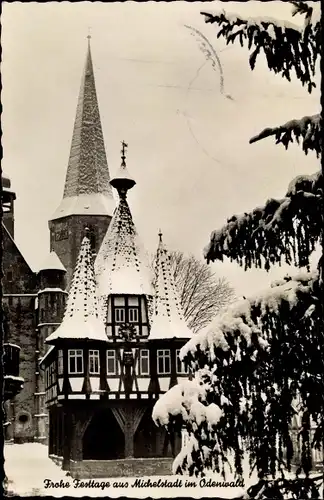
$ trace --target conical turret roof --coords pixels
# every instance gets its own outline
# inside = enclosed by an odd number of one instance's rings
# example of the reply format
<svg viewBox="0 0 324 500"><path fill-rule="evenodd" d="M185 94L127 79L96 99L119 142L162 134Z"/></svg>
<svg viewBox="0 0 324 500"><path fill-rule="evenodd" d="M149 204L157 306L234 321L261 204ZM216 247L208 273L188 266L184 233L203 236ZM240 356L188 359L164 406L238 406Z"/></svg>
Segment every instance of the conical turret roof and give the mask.
<svg viewBox="0 0 324 500"><path fill-rule="evenodd" d="M178 294L171 267L170 256L162 240L162 235L160 232L159 237L159 242L156 259L156 271L155 288L154 309L150 333L149 340L160 339L184 338L188 339L193 335L188 327L184 318Z"/></svg>
<svg viewBox="0 0 324 500"><path fill-rule="evenodd" d="M70 154L65 183L63 199L52 219L60 218L71 214L80 215L84 214L95 215L112 215L114 204L107 161L96 90L90 44L89 42L87 51L86 62L81 84L72 139Z"/></svg>
<svg viewBox="0 0 324 500"><path fill-rule="evenodd" d="M85 235L82 242L67 301L67 305L62 323L57 330L52 333L45 341L51 343L59 339L84 339L108 341L104 324L99 317L97 300L96 295L96 286L91 251L91 246L89 238Z"/></svg>
<svg viewBox="0 0 324 500"><path fill-rule="evenodd" d="M111 182L117 181L119 196L119 202L102 243L95 262L95 270L98 289L98 295L102 298L107 297L111 294L153 295L152 275L144 249L140 241L136 228L134 224L129 206L126 199L127 192L135 183L124 166L122 165L117 176Z"/></svg>

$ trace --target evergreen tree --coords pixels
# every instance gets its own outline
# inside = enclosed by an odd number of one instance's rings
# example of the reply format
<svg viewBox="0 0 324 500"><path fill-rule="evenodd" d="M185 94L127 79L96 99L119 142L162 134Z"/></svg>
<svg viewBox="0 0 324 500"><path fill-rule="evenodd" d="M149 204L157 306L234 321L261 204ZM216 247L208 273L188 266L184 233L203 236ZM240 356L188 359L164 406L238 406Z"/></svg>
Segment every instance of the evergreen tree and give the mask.
<svg viewBox="0 0 324 500"><path fill-rule="evenodd" d="M154 408L153 419L170 430L186 429L188 442L174 462L174 471L200 475L207 468L222 473L229 455L233 455L237 473L242 474L243 457L248 455L251 468L257 468L260 481L256 487L249 490L249 498L319 498L323 472L311 477L311 449L323 449L324 435L324 390L323 255L319 260L317 270L310 272L310 257L319 243L323 246L324 209L323 200L323 171L310 175L299 176L291 182L283 198L268 200L265 205L243 215L230 218L223 228L212 233L210 242L205 251L206 261L223 260L224 256L248 269L254 266L268 270L283 261L307 270L276 283L265 293L236 303L184 346L181 353L183 359L194 375L192 381L175 386L158 401ZM207 23L216 23L218 35L230 43L239 41L242 46L246 43L251 53L249 61L252 71L260 52L264 53L270 70L289 80L293 72L309 93L314 89L321 45L320 5L313 2L293 2L293 15L302 15L306 18L302 28L270 18L245 20L236 15L202 13ZM290 121L284 125L265 129L249 143L272 136L286 147L296 139L306 154L311 150L321 157L322 124L320 114ZM278 472L290 470L293 459L299 463L294 480L278 479ZM299 442L301 452L297 457L291 423L295 417L301 422L295 441Z"/></svg>

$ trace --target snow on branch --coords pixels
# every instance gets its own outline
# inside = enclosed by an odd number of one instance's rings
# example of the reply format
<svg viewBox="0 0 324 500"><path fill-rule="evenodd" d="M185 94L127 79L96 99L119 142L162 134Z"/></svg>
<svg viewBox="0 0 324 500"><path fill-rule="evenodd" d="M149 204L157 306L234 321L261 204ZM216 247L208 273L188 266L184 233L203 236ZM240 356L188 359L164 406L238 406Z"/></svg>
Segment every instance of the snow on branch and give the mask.
<svg viewBox="0 0 324 500"><path fill-rule="evenodd" d="M283 125L277 127L265 129L257 135L250 139L250 144L271 136L275 136L276 144L282 143L287 150L289 144L296 140L299 145L301 137L302 139L302 148L306 155L310 149L316 152L317 157L320 157L322 146L322 133L320 125L320 114L311 116L305 116L298 120L292 120Z"/></svg>
<svg viewBox="0 0 324 500"><path fill-rule="evenodd" d="M242 500L246 500L260 498L267 498L298 499L303 499L307 498L318 499L320 498L324 478L323 474L315 474L306 478L305 477L293 478L282 478L266 480L262 479L259 482L248 489Z"/></svg>
<svg viewBox="0 0 324 500"><path fill-rule="evenodd" d="M238 39L242 47L247 41L248 49L252 50L249 61L251 69L254 69L257 57L263 51L270 70L280 74L290 82L292 70L303 85L307 85L308 93L316 86L314 79L317 59L320 55L321 39L321 28L320 17L306 13L305 22L303 29L287 21L281 21L268 17L257 17L244 19L237 15L223 11L214 14L205 12L200 13L205 16L205 23L216 23L218 27L217 37L223 37L228 44L233 43ZM303 13L300 9L298 13ZM297 13L296 7L294 13Z"/></svg>
<svg viewBox="0 0 324 500"><path fill-rule="evenodd" d="M197 380L190 381L184 381L170 389L163 397L164 399L157 402L154 408L152 416L154 421L166 426L169 420L169 413L174 416L181 415L183 420L200 423L206 421L209 426L217 424L221 416L221 410L215 404L208 406L204 405L199 402L199 399L204 399L206 394L206 388Z"/></svg>
<svg viewBox="0 0 324 500"><path fill-rule="evenodd" d="M297 410L295 403L297 396L300 402L298 412L317 423L316 446L323 440L324 406L324 382L321 376L323 340L322 336L321 295L317 273L300 273L293 278L287 277L262 294L237 302L203 331L195 335L181 350L180 357L195 373L195 379L174 387L159 399L154 408L153 417L156 423L170 430L186 430L189 438L188 445L182 449L174 464L175 472L185 471L197 475L209 468L217 472L223 472L228 456L234 456L236 473L241 475L243 457L249 454L251 467L256 466L261 477L267 475L275 476L278 470L289 469L293 453L290 423ZM310 443L306 426L300 440ZM301 464L306 474L309 463L304 456Z"/></svg>
<svg viewBox="0 0 324 500"><path fill-rule="evenodd" d="M309 266L309 259L321 235L323 221L322 220L323 196L321 171L311 175L302 175L295 178L290 184L285 197L281 199L270 199L264 206L255 208L252 212L237 216L231 217L221 229L212 232L209 243L204 252L205 257L208 261L223 260L225 256L247 269L253 267L262 268L269 270L272 265L279 264L283 261L290 265L294 265L300 267Z"/></svg>
<svg viewBox="0 0 324 500"><path fill-rule="evenodd" d="M204 363L214 363L217 356L219 361L223 362L224 352L230 356L234 352L236 360L241 360L242 355L240 344L245 345L244 350L251 348L259 350L267 349L269 345L269 337L273 334L271 325L268 321L269 314L277 316L284 307L288 313L300 306L298 297L306 295L310 301L310 293L318 276L318 272L301 272L293 277L287 276L283 279L273 283L271 287L254 296L240 300L229 306L223 314L215 318L214 322L187 342L181 351L181 359L185 359L189 352L193 354L198 349L206 354L207 358ZM202 368L201 361L191 368ZM315 311L311 310L307 315L308 316ZM290 321L288 315L286 320Z"/></svg>

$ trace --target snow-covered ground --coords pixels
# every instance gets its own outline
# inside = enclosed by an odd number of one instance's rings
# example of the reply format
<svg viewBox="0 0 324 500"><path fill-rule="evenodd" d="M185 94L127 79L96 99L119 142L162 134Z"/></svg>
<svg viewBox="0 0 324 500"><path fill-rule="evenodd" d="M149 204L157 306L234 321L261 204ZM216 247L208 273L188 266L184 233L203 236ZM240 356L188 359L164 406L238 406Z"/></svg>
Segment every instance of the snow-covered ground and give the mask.
<svg viewBox="0 0 324 500"><path fill-rule="evenodd" d="M108 497L115 498L121 496L135 498L160 498L189 497L195 498L212 497L235 498L243 493L243 487L235 486L229 484L236 481L233 474L229 474L227 478L228 486L222 486L212 485L212 481L223 483L223 479L218 475L209 476L204 479L205 483L210 479L209 485L199 486L200 479L183 476L155 476L139 478L104 478L82 481L89 484L79 487L74 486L75 481L50 460L47 455L47 447L38 443L29 443L25 444L6 444L4 449L5 461L5 470L8 480L8 493L20 496L40 496L45 495L57 497L65 496L78 497L86 496L95 497ZM134 486L136 479L154 482L159 480L173 483L174 487L154 487L150 486L144 487ZM257 481L255 477L249 478L248 474L244 481L245 488ZM58 487L45 488L45 478L55 483L61 483ZM185 486L186 481L194 482L196 486ZM113 483L124 483L124 488L117 485ZM62 487L62 483L70 483L68 487Z"/></svg>

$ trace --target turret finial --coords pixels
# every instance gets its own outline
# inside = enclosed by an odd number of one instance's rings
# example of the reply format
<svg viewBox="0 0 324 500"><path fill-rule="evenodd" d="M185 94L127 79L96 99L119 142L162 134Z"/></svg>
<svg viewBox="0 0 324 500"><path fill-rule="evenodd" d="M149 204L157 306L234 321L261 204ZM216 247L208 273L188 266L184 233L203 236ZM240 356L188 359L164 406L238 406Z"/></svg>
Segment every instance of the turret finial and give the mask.
<svg viewBox="0 0 324 500"><path fill-rule="evenodd" d="M124 142L126 141L122 141L121 143L122 145L121 153L121 157L122 161L121 164L124 168L126 165L126 149L128 146L129 145Z"/></svg>
<svg viewBox="0 0 324 500"><path fill-rule="evenodd" d="M88 50L90 53L90 41L92 37L91 36L91 29L92 28L88 27L88 33L87 37L88 43Z"/></svg>
<svg viewBox="0 0 324 500"><path fill-rule="evenodd" d="M159 243L162 243L162 239L163 235L161 229L159 229L159 234L158 232L159 239Z"/></svg>
<svg viewBox="0 0 324 500"><path fill-rule="evenodd" d="M126 149L129 145L122 141L121 158L121 165L117 174L109 183L115 188L116 188L121 198L125 199L127 195L127 191L133 187L136 183L134 179L129 175L126 165Z"/></svg>

